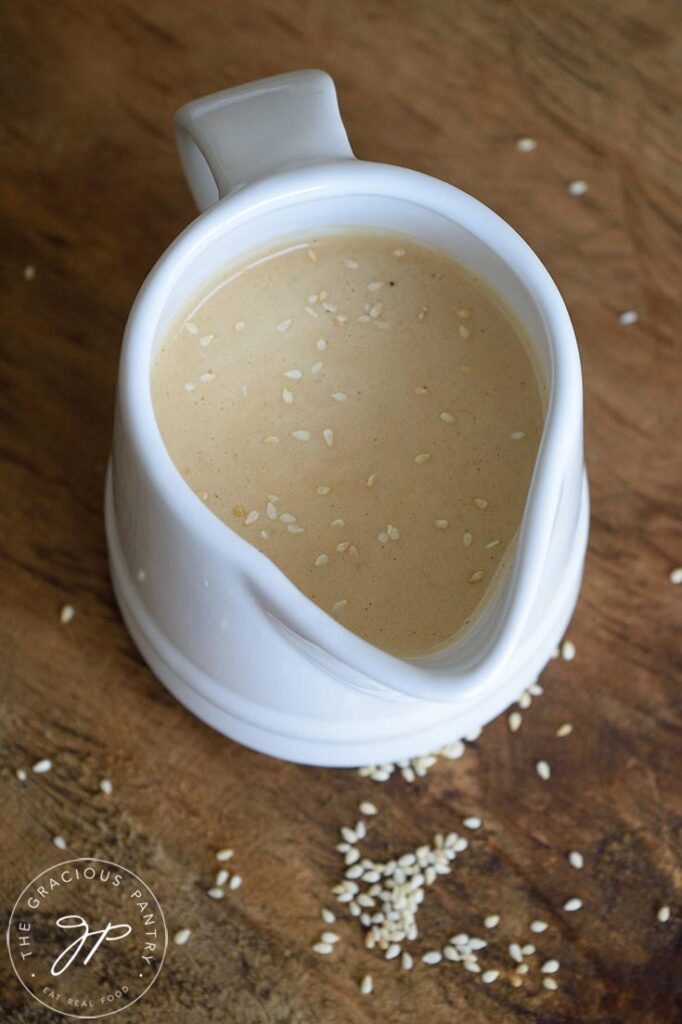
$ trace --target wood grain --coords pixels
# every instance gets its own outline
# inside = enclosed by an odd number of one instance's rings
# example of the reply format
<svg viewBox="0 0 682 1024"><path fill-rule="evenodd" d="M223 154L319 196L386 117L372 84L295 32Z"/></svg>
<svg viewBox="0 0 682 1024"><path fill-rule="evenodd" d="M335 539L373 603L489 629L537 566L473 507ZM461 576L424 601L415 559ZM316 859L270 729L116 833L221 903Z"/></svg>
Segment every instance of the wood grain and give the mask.
<svg viewBox="0 0 682 1024"><path fill-rule="evenodd" d="M71 0L49 5L29 0L4 6L0 69L4 109L0 185L3 308L0 461L3 485L0 507L2 706L0 757L0 899L7 912L29 878L60 858L50 839L66 835L71 856L100 856L124 863L153 885L172 931L186 924L194 930L186 947L171 946L158 983L121 1021L337 1024L352 1022L662 1024L682 1019L680 943L680 590L668 582L668 571L682 560L680 520L680 156L675 66L679 67L682 16L673 2L390 2L386 0L212 2ZM408 165L457 183L506 217L538 251L565 295L580 340L586 383L586 446L593 501L591 545L580 605L570 632L579 652L574 662L552 661L518 735L495 721L459 762L443 762L412 787L396 776L382 787L346 772L288 766L239 748L202 725L177 705L141 663L116 611L106 567L101 504L119 345L127 311L147 270L194 213L172 145L171 113L188 99L259 76L318 65L334 74L354 151L367 158ZM537 966L523 988L483 984L455 967L420 967L409 974L365 951L356 925L341 923L342 945L332 959L308 952L321 927L317 911L339 875L336 835L364 797L382 809L369 849L382 856L408 849L475 812L486 822L452 876L435 886L424 905L420 952L457 930L477 931L485 913L502 913L493 948L499 960L535 916L551 922L537 949L562 961L558 993L539 990ZM25 995L0 952L0 991L7 1021L29 1024L57 1019ZM220 904L206 899L216 848L234 845L245 886ZM14 771L48 754L54 771L20 784ZM578 847L587 859L582 874L567 866L566 850ZM542 756L552 763L551 783L538 781L532 766ZM591 185L584 198L569 197L565 183L580 177ZM534 153L518 154L513 141L524 134L540 140ZM559 908L574 893L584 898L584 910L569 916ZM77 608L74 622L61 627L58 609L67 600ZM361 998L356 982L370 970L376 994ZM622 328L617 313L637 309L640 323ZM655 919L663 902L674 908L667 926ZM570 738L553 737L563 720L575 724ZM103 775L115 781L110 798L97 790ZM22 279L27 264L37 267L34 281Z"/></svg>

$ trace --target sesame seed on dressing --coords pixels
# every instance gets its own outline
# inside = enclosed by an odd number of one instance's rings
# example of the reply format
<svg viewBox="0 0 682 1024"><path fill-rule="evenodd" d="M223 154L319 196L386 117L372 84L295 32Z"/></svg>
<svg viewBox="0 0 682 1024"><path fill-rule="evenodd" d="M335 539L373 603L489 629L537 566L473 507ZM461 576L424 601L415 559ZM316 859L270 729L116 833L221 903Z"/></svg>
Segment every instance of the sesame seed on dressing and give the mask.
<svg viewBox="0 0 682 1024"><path fill-rule="evenodd" d="M507 317L485 283L444 255L393 236L374 237L356 232L318 238L294 249L256 252L252 264L229 266L214 292L198 292L164 339L152 375L153 409L172 458L195 493L210 495L211 511L233 525L284 572L302 593L328 611L340 600L348 601L340 620L356 633L391 652L408 657L435 649L471 620L491 584L501 553L519 526L518 513L531 478L542 424L542 404L516 321ZM527 438L512 451L514 466L479 466L480 453L494 450L519 429ZM185 381L193 388L179 411L165 395L182 395ZM470 331L476 345L459 340L460 326ZM487 512L484 525L474 495L481 494ZM196 322L196 343L184 325ZM504 371L498 363L501 344L505 352Z"/></svg>
<svg viewBox="0 0 682 1024"><path fill-rule="evenodd" d="M521 440L525 438L525 432L515 431L510 434L510 438L515 441Z"/></svg>
<svg viewBox="0 0 682 1024"><path fill-rule="evenodd" d="M195 335L199 333L199 327L193 322L189 321L185 323L185 327L189 333Z"/></svg>
<svg viewBox="0 0 682 1024"><path fill-rule="evenodd" d="M629 326L638 323L639 317L636 311L632 310L627 310L618 315L618 320L621 326Z"/></svg>
<svg viewBox="0 0 682 1024"><path fill-rule="evenodd" d="M589 186L587 182L583 180L573 180L567 184L567 190L571 196L578 197L587 193Z"/></svg>
<svg viewBox="0 0 682 1024"><path fill-rule="evenodd" d="M488 506L488 500L478 497L473 499L475 506L480 509L486 509Z"/></svg>

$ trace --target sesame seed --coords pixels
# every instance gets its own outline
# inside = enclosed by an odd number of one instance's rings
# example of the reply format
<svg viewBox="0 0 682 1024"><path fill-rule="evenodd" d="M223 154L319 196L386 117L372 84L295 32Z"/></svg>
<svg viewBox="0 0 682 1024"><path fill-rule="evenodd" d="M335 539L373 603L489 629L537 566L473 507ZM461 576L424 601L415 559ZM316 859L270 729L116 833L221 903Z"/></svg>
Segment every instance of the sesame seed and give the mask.
<svg viewBox="0 0 682 1024"><path fill-rule="evenodd" d="M540 760L535 764L536 771L538 775L542 780L546 781L550 779L551 775L551 770L549 764L545 760Z"/></svg>
<svg viewBox="0 0 682 1024"><path fill-rule="evenodd" d="M537 147L537 141L531 137L522 137L517 139L515 144L518 151L524 153L528 153L534 151Z"/></svg>
<svg viewBox="0 0 682 1024"><path fill-rule="evenodd" d="M319 319L319 314L310 306L305 306L304 311L312 318Z"/></svg>
<svg viewBox="0 0 682 1024"><path fill-rule="evenodd" d="M440 417L441 421L447 424L451 424L455 422L455 417L451 414L447 412L441 412Z"/></svg>
<svg viewBox="0 0 682 1024"><path fill-rule="evenodd" d="M281 513L279 517L280 521L285 524L292 524L296 522L296 518L293 514L289 513Z"/></svg>
<svg viewBox="0 0 682 1024"><path fill-rule="evenodd" d="M330 955L333 951L333 945L326 943L320 942L316 942L312 947L313 951L318 954L323 955Z"/></svg>
<svg viewBox="0 0 682 1024"><path fill-rule="evenodd" d="M35 266L29 264L23 268L23 277L25 281L29 282L34 280L36 275L36 270Z"/></svg>
<svg viewBox="0 0 682 1024"><path fill-rule="evenodd" d="M477 830L482 826L482 822L480 818L474 816L470 816L463 820L463 825L467 828L471 830Z"/></svg>
<svg viewBox="0 0 682 1024"><path fill-rule="evenodd" d="M320 567L328 564L329 559L326 554L321 554L316 557L314 565L315 564L316 567Z"/></svg>
<svg viewBox="0 0 682 1024"><path fill-rule="evenodd" d="M201 347L208 347L214 339L214 335L210 334L205 335L199 339Z"/></svg>
<svg viewBox="0 0 682 1024"><path fill-rule="evenodd" d="M473 539L471 532L466 531L463 535L462 540L464 547L470 547L472 543Z"/></svg>
<svg viewBox="0 0 682 1024"><path fill-rule="evenodd" d="M215 900L219 900L223 899L225 894L223 888L213 887L207 890L207 894L210 898Z"/></svg>
<svg viewBox="0 0 682 1024"><path fill-rule="evenodd" d="M284 376L289 379L300 380L303 375L301 371L297 369L293 369L285 372Z"/></svg>
<svg viewBox="0 0 682 1024"><path fill-rule="evenodd" d="M360 812L365 815L370 816L376 815L378 811L377 807L370 801L364 801L360 803L359 808Z"/></svg>
<svg viewBox="0 0 682 1024"><path fill-rule="evenodd" d="M477 570L470 576L468 582L472 583L476 583L482 581L484 577L484 572L481 570Z"/></svg>
<svg viewBox="0 0 682 1024"><path fill-rule="evenodd" d="M238 332L242 331L245 329L246 325L245 321L241 320L238 321L234 323L234 330Z"/></svg>
<svg viewBox="0 0 682 1024"><path fill-rule="evenodd" d="M67 844L66 840L63 836L59 835L55 835L52 840L55 847L61 850L67 849Z"/></svg>
<svg viewBox="0 0 682 1024"><path fill-rule="evenodd" d="M200 382L205 383L212 382L215 378L215 374L209 371L201 374L199 378Z"/></svg>
<svg viewBox="0 0 682 1024"><path fill-rule="evenodd" d="M208 499L208 492L204 491L196 491L195 493L200 500L205 501Z"/></svg>
<svg viewBox="0 0 682 1024"><path fill-rule="evenodd" d="M541 920L534 920L530 925L530 930L534 933L538 934L544 932L548 927L547 923Z"/></svg>
<svg viewBox="0 0 682 1024"><path fill-rule="evenodd" d="M671 908L667 905L662 905L658 910L656 915L657 919L660 923L666 923L670 920L671 914Z"/></svg>
<svg viewBox="0 0 682 1024"><path fill-rule="evenodd" d="M311 373L315 375L319 374L323 368L323 362L320 361L315 363L311 367Z"/></svg>
<svg viewBox="0 0 682 1024"><path fill-rule="evenodd" d="M192 934L191 929L187 928L182 928L175 933L173 940L175 944L180 946L186 944Z"/></svg>
<svg viewBox="0 0 682 1024"><path fill-rule="evenodd" d="M48 772L52 769L53 765L52 761L48 758L44 758L34 763L32 767L32 771L36 774L43 774Z"/></svg>
<svg viewBox="0 0 682 1024"><path fill-rule="evenodd" d="M495 982L499 976L499 971L492 969L486 971L482 973L481 977L482 983L489 984Z"/></svg>
<svg viewBox="0 0 682 1024"><path fill-rule="evenodd" d="M315 251L311 248L308 248L307 253L308 257L312 263L317 261L317 255Z"/></svg>
<svg viewBox="0 0 682 1024"><path fill-rule="evenodd" d="M564 911L569 912L575 912L581 909L583 905L583 901L579 898L576 897L568 899L563 906Z"/></svg>
<svg viewBox="0 0 682 1024"><path fill-rule="evenodd" d="M515 441L521 440L525 438L525 433L521 431L515 431L510 434L511 439Z"/></svg>
<svg viewBox="0 0 682 1024"><path fill-rule="evenodd" d="M23 768L17 768L15 772L16 778L21 782L27 781L27 771Z"/></svg>
<svg viewBox="0 0 682 1024"><path fill-rule="evenodd" d="M323 496L328 495L331 491L331 487L325 485L321 485L316 488L316 494Z"/></svg>
<svg viewBox="0 0 682 1024"><path fill-rule="evenodd" d="M385 959L390 960L395 958L400 955L401 951L400 945L396 943L391 943L386 950L385 955Z"/></svg>
<svg viewBox="0 0 682 1024"><path fill-rule="evenodd" d="M500 915L496 914L485 916L483 923L485 927L491 929L497 927L500 921Z"/></svg>
<svg viewBox="0 0 682 1024"><path fill-rule="evenodd" d="M578 870L582 869L584 865L584 858L582 854L578 851L573 850L569 852L567 859L570 865L574 868Z"/></svg>
<svg viewBox="0 0 682 1024"><path fill-rule="evenodd" d="M377 291L383 287L383 282L379 281L374 281L370 283L369 282L368 286L368 291L373 292Z"/></svg>
<svg viewBox="0 0 682 1024"><path fill-rule="evenodd" d="M291 391L287 388L283 388L282 393L282 398L285 404L290 405L294 403L294 397Z"/></svg>
<svg viewBox="0 0 682 1024"><path fill-rule="evenodd" d="M326 907L323 907L320 912L321 918L326 924L331 924L336 922L336 916L332 910Z"/></svg>
<svg viewBox="0 0 682 1024"><path fill-rule="evenodd" d="M306 430L296 430L292 432L292 437L300 441L309 441L311 434Z"/></svg>
<svg viewBox="0 0 682 1024"><path fill-rule="evenodd" d="M287 527L287 531L293 534L300 534L304 532L304 528L297 524L288 524Z"/></svg>
<svg viewBox="0 0 682 1024"><path fill-rule="evenodd" d="M470 331L468 327L463 324L458 325L458 333L461 338L466 339L470 336Z"/></svg>
<svg viewBox="0 0 682 1024"><path fill-rule="evenodd" d="M341 402L346 401L348 396L342 392L334 392L331 396L334 401Z"/></svg>
<svg viewBox="0 0 682 1024"><path fill-rule="evenodd" d="M682 584L682 567L677 567L670 572L669 577L670 582L674 585L678 585Z"/></svg>
<svg viewBox="0 0 682 1024"><path fill-rule="evenodd" d="M327 446L330 447L334 444L334 431L330 428L325 428L322 432L324 440Z"/></svg>
<svg viewBox="0 0 682 1024"><path fill-rule="evenodd" d="M377 477L377 473L375 472L368 477L367 482L367 487L372 488L376 481Z"/></svg>
<svg viewBox="0 0 682 1024"><path fill-rule="evenodd" d="M323 338L318 338L315 344L317 350L321 352L326 351L328 345L327 341Z"/></svg>
<svg viewBox="0 0 682 1024"><path fill-rule="evenodd" d="M229 884L229 888L233 891L238 889L242 884L242 877L238 874L231 876Z"/></svg>
<svg viewBox="0 0 682 1024"><path fill-rule="evenodd" d="M392 255L397 258L405 257L406 251L404 248L397 248L393 250Z"/></svg>
<svg viewBox="0 0 682 1024"><path fill-rule="evenodd" d="M234 854L234 850L230 848L224 848L216 852L216 859L221 862L225 862L231 859Z"/></svg>
<svg viewBox="0 0 682 1024"><path fill-rule="evenodd" d="M473 499L475 506L480 509L486 509L488 506L488 501L483 498L478 497Z"/></svg>
<svg viewBox="0 0 682 1024"><path fill-rule="evenodd" d="M389 537L387 532L383 531L378 534L378 539L380 543L385 544L389 541Z"/></svg>
<svg viewBox="0 0 682 1024"><path fill-rule="evenodd" d="M184 386L186 391L190 391L194 390L196 385L192 382L186 382Z"/></svg>
<svg viewBox="0 0 682 1024"><path fill-rule="evenodd" d="M639 317L635 310L628 310L621 313L618 317L619 323L624 326L629 326L639 321Z"/></svg>
<svg viewBox="0 0 682 1024"><path fill-rule="evenodd" d="M561 655L564 661L572 661L576 655L576 646L569 640L565 640L561 646Z"/></svg>
<svg viewBox="0 0 682 1024"><path fill-rule="evenodd" d="M347 599L343 599L336 602L333 606L333 612L336 613L343 611L347 607L348 603Z"/></svg>
<svg viewBox="0 0 682 1024"><path fill-rule="evenodd" d="M263 443L271 445L279 444L279 437L272 435L268 435L270 436L265 437Z"/></svg>
<svg viewBox="0 0 682 1024"><path fill-rule="evenodd" d="M68 604L63 606L60 612L60 622L63 624L67 624L73 620L75 614L75 610L72 605Z"/></svg>
<svg viewBox="0 0 682 1024"><path fill-rule="evenodd" d="M277 511L276 507L272 501L268 501L266 508L266 513L267 517L271 520L277 520Z"/></svg>
<svg viewBox="0 0 682 1024"><path fill-rule="evenodd" d="M359 264L356 260L352 259L347 259L345 262L345 266L349 269L358 269Z"/></svg>
<svg viewBox="0 0 682 1024"><path fill-rule="evenodd" d="M401 965L404 970L411 970L413 966L414 962L412 955L406 951L401 954Z"/></svg>
<svg viewBox="0 0 682 1024"><path fill-rule="evenodd" d="M509 714L508 719L508 726L510 731L514 733L520 729L522 722L522 716L520 712L514 711Z"/></svg>
<svg viewBox="0 0 682 1024"><path fill-rule="evenodd" d="M336 933L331 931L324 931L320 937L321 941L326 943L330 945L334 945L340 940L340 936Z"/></svg>
<svg viewBox="0 0 682 1024"><path fill-rule="evenodd" d="M137 574L138 580L143 583L146 579L146 573L143 569L139 569Z"/></svg>
<svg viewBox="0 0 682 1024"><path fill-rule="evenodd" d="M508 947L508 952L511 958L518 963L522 963L523 956L520 944L516 942L512 942Z"/></svg>
<svg viewBox="0 0 682 1024"><path fill-rule="evenodd" d="M589 186L587 182L583 180L573 180L567 184L567 190L571 196L578 197L587 193Z"/></svg>
<svg viewBox="0 0 682 1024"><path fill-rule="evenodd" d="M521 695L518 701L519 706L522 710L526 710L531 706L532 700L531 694L527 691L524 691Z"/></svg>
<svg viewBox="0 0 682 1024"><path fill-rule="evenodd" d="M560 964L558 960L554 959L551 959L544 962L541 967L541 972L547 974L552 974L557 972L560 968Z"/></svg>
<svg viewBox="0 0 682 1024"><path fill-rule="evenodd" d="M342 518L335 518L330 523L331 527L336 528L340 528L346 525Z"/></svg>
<svg viewBox="0 0 682 1024"><path fill-rule="evenodd" d="M521 963L516 966L515 971L516 974L525 974L529 973L530 968L527 963Z"/></svg>
<svg viewBox="0 0 682 1024"><path fill-rule="evenodd" d="M102 778L99 783L99 788L102 793L106 795L111 795L113 791L113 786L112 781L108 778Z"/></svg>
<svg viewBox="0 0 682 1024"><path fill-rule="evenodd" d="M399 540L400 536L398 529L393 526L389 524L387 527L387 533L390 540L395 541Z"/></svg>
<svg viewBox="0 0 682 1024"><path fill-rule="evenodd" d="M292 318L289 318L282 321L277 324L276 328L279 333L283 333L289 330L293 322Z"/></svg>
<svg viewBox="0 0 682 1024"><path fill-rule="evenodd" d="M258 520L261 514L256 510L250 510L244 520L245 526L249 526Z"/></svg>
<svg viewBox="0 0 682 1024"><path fill-rule="evenodd" d="M495 539L485 545L486 549L491 549L499 545L500 541L499 539Z"/></svg>
<svg viewBox="0 0 682 1024"><path fill-rule="evenodd" d="M560 738L566 737L572 733L573 729L573 725L570 723L564 723L558 727L556 731L556 736Z"/></svg>
<svg viewBox="0 0 682 1024"><path fill-rule="evenodd" d="M373 979L371 975L365 975L362 979L359 986L360 992L364 995L368 995L372 993L374 987L373 983Z"/></svg>
<svg viewBox="0 0 682 1024"><path fill-rule="evenodd" d="M260 533L260 537L264 540L268 540L270 535L268 531L264 529L261 529Z"/></svg>
<svg viewBox="0 0 682 1024"><path fill-rule="evenodd" d="M448 527L448 520L444 519L438 519L434 521L434 526L438 529L443 530Z"/></svg>
<svg viewBox="0 0 682 1024"><path fill-rule="evenodd" d="M419 464L423 464L428 461L431 457L429 453L421 453L416 455L414 459L415 463Z"/></svg>
<svg viewBox="0 0 682 1024"><path fill-rule="evenodd" d="M556 991L558 988L558 984L554 978L548 976L542 979L542 984L545 989L551 991Z"/></svg>
<svg viewBox="0 0 682 1024"><path fill-rule="evenodd" d="M421 958L423 963L430 965L435 965L441 962L442 958L442 953L437 950L432 950L425 952Z"/></svg>
<svg viewBox="0 0 682 1024"><path fill-rule="evenodd" d="M229 871L223 868L218 871L215 878L215 886L221 888L225 885L229 878Z"/></svg>
<svg viewBox="0 0 682 1024"><path fill-rule="evenodd" d="M195 323L191 322L185 322L185 326L188 332L194 335L199 333L199 328Z"/></svg>

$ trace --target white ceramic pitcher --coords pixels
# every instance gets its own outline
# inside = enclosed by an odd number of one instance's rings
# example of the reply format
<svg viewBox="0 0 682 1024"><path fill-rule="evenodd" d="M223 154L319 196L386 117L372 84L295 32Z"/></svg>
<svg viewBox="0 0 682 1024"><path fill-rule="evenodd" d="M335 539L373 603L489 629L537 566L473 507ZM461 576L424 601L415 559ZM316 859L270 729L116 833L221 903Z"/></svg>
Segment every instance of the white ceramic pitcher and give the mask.
<svg viewBox="0 0 682 1024"><path fill-rule="evenodd" d="M177 698L212 727L259 751L300 762L344 766L383 762L425 753L477 729L500 712L537 678L564 632L577 600L588 533L588 495L582 448L582 382L576 342L566 308L546 269L514 230L486 207L452 186L411 170L354 159L340 116L333 81L322 71L299 71L231 89L186 105L176 115L177 141L184 170L201 214L163 254L143 285L128 319L120 367L113 447L106 492L106 523L112 578L123 617L146 662ZM293 237L312 236L350 227L398 231L449 252L489 281L524 323L550 387L545 425L511 569L475 625L449 648L420 660L399 660L359 638L304 596L269 559L213 515L188 486L166 452L152 409L149 370L163 331L192 293L243 252Z"/></svg>

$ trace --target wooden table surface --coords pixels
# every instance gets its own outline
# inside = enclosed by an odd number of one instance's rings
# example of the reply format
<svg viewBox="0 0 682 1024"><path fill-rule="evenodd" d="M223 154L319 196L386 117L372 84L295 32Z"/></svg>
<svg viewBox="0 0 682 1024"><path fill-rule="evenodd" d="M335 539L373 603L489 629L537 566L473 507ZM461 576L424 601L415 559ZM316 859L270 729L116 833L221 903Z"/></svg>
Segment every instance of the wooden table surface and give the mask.
<svg viewBox="0 0 682 1024"><path fill-rule="evenodd" d="M5 6L0 44L5 121L2 131L2 501L0 505L2 696L0 767L1 902L7 911L31 877L66 856L100 856L126 865L153 885L172 933L184 925L194 932L185 946L171 944L158 983L120 1021L340 1024L351 1022L664 1024L681 1019L679 650L681 593L668 579L680 560L680 400L679 95L680 8L667 0L451 3L372 0L235 2L26 0ZM327 68L335 78L349 135L357 155L419 169L462 186L509 220L534 247L565 295L580 341L586 388L586 448L593 500L591 543L580 604L569 634L578 650L574 661L553 660L517 734L500 718L456 761L441 761L412 786L397 774L381 785L341 770L317 770L278 762L241 748L192 718L155 680L137 654L119 618L107 571L101 506L120 339L134 294L157 256L194 214L174 150L170 117L183 101L244 81L309 65ZM359 925L341 921L342 943L331 958L309 952L322 927L318 912L340 874L337 828L353 820L360 799L373 799L380 808L370 847L382 858L409 849L477 812L485 822L451 875L430 890L420 916L419 954L460 929L481 934L484 914L503 915L486 955L508 970L507 946L538 916L550 922L521 988L500 980L488 986L455 965L418 966L410 973L364 949ZM8 1022L57 1020L24 992L0 952L0 994ZM245 884L221 903L207 899L216 848L233 845ZM558 992L543 990L537 961L552 955L561 961ZM14 773L47 755L53 771L20 782ZM532 767L540 757L552 762L552 779L542 783ZM356 987L364 973L373 973L375 993L363 998ZM516 151L519 136L538 139L535 152ZM65 602L75 606L75 619L61 626L59 612ZM567 863L570 848L584 852L582 872ZM581 198L566 191L575 178L590 184ZM561 904L577 894L583 910L568 915ZM631 308L640 321L624 327L617 317ZM554 730L567 720L575 731L559 740ZM53 835L67 837L68 854L54 849ZM114 781L110 797L97 789L102 776ZM656 911L668 903L673 916L661 924Z"/></svg>

